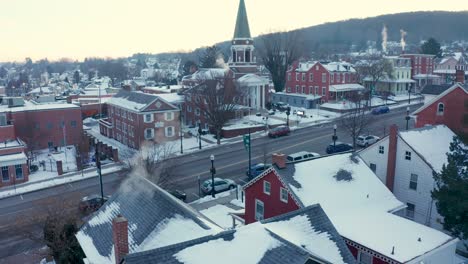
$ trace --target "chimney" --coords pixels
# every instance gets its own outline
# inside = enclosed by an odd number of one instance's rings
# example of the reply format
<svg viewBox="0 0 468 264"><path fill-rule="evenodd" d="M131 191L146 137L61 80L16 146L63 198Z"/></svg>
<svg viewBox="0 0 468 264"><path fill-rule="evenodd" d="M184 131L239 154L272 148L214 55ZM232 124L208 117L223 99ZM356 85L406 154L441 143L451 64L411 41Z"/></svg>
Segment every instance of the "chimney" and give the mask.
<svg viewBox="0 0 468 264"><path fill-rule="evenodd" d="M458 69L456 71L456 81L457 83L461 83L464 84L465 82L465 74L464 70Z"/></svg>
<svg viewBox="0 0 468 264"><path fill-rule="evenodd" d="M286 155L281 153L273 153L272 156L272 163L278 167L280 169L286 168Z"/></svg>
<svg viewBox="0 0 468 264"><path fill-rule="evenodd" d="M128 220L124 217L121 215L119 215L113 220L112 225L113 241L114 245L115 259L115 264L119 264L122 258L126 256L129 252L128 237Z"/></svg>
<svg viewBox="0 0 468 264"><path fill-rule="evenodd" d="M392 124L394 125L390 126L389 140L388 159L387 166L386 185L389 190L393 192L394 183L395 175L396 157L397 145L397 140L398 128L396 124Z"/></svg>

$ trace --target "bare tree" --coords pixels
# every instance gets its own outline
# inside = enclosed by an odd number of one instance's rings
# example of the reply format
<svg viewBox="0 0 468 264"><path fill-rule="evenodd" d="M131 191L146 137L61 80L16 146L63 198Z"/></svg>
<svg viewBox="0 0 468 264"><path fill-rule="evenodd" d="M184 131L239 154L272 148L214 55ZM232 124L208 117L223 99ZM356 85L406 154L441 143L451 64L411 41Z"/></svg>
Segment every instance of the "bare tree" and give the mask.
<svg viewBox="0 0 468 264"><path fill-rule="evenodd" d="M356 67L358 76L358 80L359 79L370 84L370 89L368 97L369 105L371 107L371 99L375 89L378 82L384 79L389 79L393 78L393 69L392 65L390 61L383 58L376 60L372 60L364 64L362 64Z"/></svg>
<svg viewBox="0 0 468 264"><path fill-rule="evenodd" d="M244 96L244 92L234 82L233 78L226 76L222 78L214 78L205 80L199 85L191 89L192 102L193 101L195 105L205 117L210 128L215 133L217 140L217 144L220 144L221 132L223 127L230 119L234 118L236 109L238 108Z"/></svg>
<svg viewBox="0 0 468 264"><path fill-rule="evenodd" d="M365 131L373 121L373 118L366 112L369 108L364 105L363 102L367 96L363 94L352 93L349 98L351 106L351 110L342 116L339 121L340 125L345 131L349 133L353 141L353 148L356 148L356 141L357 137Z"/></svg>
<svg viewBox="0 0 468 264"><path fill-rule="evenodd" d="M303 47L302 35L297 31L292 31L290 32L272 33L261 36L258 46L258 53L263 63L271 74L273 83L276 91L283 91L286 80L286 72L289 66L302 55Z"/></svg>

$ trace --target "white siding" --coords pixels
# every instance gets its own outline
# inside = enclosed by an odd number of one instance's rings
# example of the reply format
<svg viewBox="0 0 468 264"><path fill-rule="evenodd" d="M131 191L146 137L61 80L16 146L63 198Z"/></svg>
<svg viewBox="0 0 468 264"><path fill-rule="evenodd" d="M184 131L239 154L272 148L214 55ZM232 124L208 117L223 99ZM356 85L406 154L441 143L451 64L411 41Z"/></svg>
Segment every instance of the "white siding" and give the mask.
<svg viewBox="0 0 468 264"><path fill-rule="evenodd" d="M378 142L363 150L359 154L365 162L370 168L370 163L376 164L376 171L375 173L385 186L386 184L387 163L388 161L388 149L389 141L387 137ZM384 147L384 153L382 154L379 153L379 149L380 145Z"/></svg>

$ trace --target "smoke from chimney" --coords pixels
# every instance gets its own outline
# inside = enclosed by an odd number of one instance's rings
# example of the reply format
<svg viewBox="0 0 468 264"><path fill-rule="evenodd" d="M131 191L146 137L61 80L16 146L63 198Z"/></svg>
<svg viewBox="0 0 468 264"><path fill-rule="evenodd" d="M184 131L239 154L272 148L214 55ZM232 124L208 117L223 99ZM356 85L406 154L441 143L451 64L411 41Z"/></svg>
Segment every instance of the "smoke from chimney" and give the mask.
<svg viewBox="0 0 468 264"><path fill-rule="evenodd" d="M219 53L216 59L216 66L224 69L227 70L229 69L229 65L225 63L223 56L220 54Z"/></svg>
<svg viewBox="0 0 468 264"><path fill-rule="evenodd" d="M405 37L407 34L407 32L402 29L400 29L401 39L400 41L403 53L405 50L406 43L405 41Z"/></svg>
<svg viewBox="0 0 468 264"><path fill-rule="evenodd" d="M382 35L382 49L384 53L387 53L387 29L386 25L384 25L381 33Z"/></svg>

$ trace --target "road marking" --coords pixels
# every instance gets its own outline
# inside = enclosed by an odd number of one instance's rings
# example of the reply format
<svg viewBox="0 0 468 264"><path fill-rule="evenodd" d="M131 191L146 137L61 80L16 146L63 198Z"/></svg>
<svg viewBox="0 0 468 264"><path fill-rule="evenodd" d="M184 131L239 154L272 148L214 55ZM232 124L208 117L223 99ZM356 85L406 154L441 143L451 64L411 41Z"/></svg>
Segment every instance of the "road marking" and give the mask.
<svg viewBox="0 0 468 264"><path fill-rule="evenodd" d="M73 188L73 185L70 183L67 184L71 187L69 188Z"/></svg>
<svg viewBox="0 0 468 264"><path fill-rule="evenodd" d="M24 200L23 196L21 194L20 196L21 200Z"/></svg>
<svg viewBox="0 0 468 264"><path fill-rule="evenodd" d="M333 134L327 134L322 136L307 140L301 142L293 145L289 145L286 147L274 150L271 150L276 152L281 151L301 145L305 144L305 143L317 140L322 138L329 137ZM189 179L193 178L200 175L209 174L210 172L208 171L204 171L206 172L197 173L193 175L188 176L179 178L174 180L173 183L175 183ZM227 165L215 168L218 170L221 170L227 168L240 164L248 162L248 159L247 159L236 162ZM255 156L253 156L251 160L256 159L263 157L263 154Z"/></svg>

